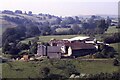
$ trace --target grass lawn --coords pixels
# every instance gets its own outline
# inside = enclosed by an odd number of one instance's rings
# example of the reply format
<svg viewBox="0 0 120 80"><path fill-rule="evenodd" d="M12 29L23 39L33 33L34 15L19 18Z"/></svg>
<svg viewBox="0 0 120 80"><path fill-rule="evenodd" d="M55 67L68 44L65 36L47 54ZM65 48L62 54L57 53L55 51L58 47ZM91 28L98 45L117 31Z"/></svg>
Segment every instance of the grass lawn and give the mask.
<svg viewBox="0 0 120 80"><path fill-rule="evenodd" d="M104 61L105 60L101 61L82 61L74 59L67 59L57 60L59 59L55 60L50 60L46 59L42 61L36 61L38 62L33 61L27 62L17 61L13 62L5 63L2 64L2 68L3 74L2 72L3 78L27 78L29 77L34 78L38 78L40 76L39 71L42 66L45 66L50 68L50 73L54 74L58 74L63 75L67 77L69 76L65 75L68 73L66 71L65 68L63 69L57 68L61 66L64 67L62 66L66 67L66 64L74 65L77 71L79 71L81 73L95 74L97 73L104 72L111 73L118 70L118 67L113 66L113 62L112 60Z"/></svg>

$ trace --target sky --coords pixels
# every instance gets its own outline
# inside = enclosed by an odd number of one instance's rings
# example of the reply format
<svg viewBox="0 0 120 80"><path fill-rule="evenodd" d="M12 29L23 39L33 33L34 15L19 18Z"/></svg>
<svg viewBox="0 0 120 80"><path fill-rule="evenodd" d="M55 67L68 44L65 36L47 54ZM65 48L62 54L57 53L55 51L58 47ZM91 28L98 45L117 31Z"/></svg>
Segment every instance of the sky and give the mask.
<svg viewBox="0 0 120 80"><path fill-rule="evenodd" d="M117 15L118 13L118 0L0 0L0 10L11 10L13 11L18 10L22 10L23 12L26 11L31 11L36 14L42 13L46 14L50 14L60 16L68 16L85 15L89 15L102 14L113 15Z"/></svg>

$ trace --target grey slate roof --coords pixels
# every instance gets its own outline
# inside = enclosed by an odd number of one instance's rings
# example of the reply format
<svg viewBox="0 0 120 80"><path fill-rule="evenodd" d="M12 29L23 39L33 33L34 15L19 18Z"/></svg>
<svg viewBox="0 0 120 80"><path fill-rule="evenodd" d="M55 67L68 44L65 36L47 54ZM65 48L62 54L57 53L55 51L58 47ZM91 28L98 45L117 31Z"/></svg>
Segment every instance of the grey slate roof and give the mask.
<svg viewBox="0 0 120 80"><path fill-rule="evenodd" d="M61 52L61 46L48 46L47 48L47 52L54 52L52 53L57 52Z"/></svg>

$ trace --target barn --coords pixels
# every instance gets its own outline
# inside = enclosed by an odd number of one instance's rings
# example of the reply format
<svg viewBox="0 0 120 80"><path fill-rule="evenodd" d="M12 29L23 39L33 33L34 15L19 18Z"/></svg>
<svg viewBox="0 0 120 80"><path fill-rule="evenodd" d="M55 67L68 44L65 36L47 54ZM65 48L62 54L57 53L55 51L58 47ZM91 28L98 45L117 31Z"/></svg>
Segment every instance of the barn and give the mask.
<svg viewBox="0 0 120 80"><path fill-rule="evenodd" d="M66 52L68 52L68 56L75 56L76 57L83 56L91 54L94 54L96 51L96 47L92 44L88 44L81 42L77 42L75 43L65 44L66 47L68 47L68 51Z"/></svg>
<svg viewBox="0 0 120 80"><path fill-rule="evenodd" d="M50 58L56 58L60 59L61 57L61 47L59 46L48 46L47 49L47 56Z"/></svg>

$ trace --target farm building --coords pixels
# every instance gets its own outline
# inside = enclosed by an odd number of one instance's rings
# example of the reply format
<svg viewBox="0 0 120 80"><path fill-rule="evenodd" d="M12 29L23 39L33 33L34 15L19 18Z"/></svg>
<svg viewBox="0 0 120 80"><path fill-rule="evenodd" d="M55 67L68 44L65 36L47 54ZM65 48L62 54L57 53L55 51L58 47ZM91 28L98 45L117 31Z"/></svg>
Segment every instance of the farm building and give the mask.
<svg viewBox="0 0 120 80"><path fill-rule="evenodd" d="M47 56L49 58L61 58L61 47L59 46L50 46L38 45L37 56Z"/></svg>
<svg viewBox="0 0 120 80"><path fill-rule="evenodd" d="M46 46L42 45L38 45L37 50L37 56L47 56L47 55L46 52L47 54L46 50Z"/></svg>
<svg viewBox="0 0 120 80"><path fill-rule="evenodd" d="M73 56L71 57L76 57L88 55L96 53L96 52L98 49L98 44L103 44L103 42L96 41L96 39L88 37L73 37L75 38L68 39L58 40L54 40L56 39L49 41L51 42L48 42L50 46L38 45L37 55L40 56L46 56L50 58L56 58L67 57L71 56L69 57Z"/></svg>
<svg viewBox="0 0 120 80"><path fill-rule="evenodd" d="M59 58L60 60L61 56L61 47L59 46L48 46L47 49L47 56L50 58Z"/></svg>
<svg viewBox="0 0 120 80"><path fill-rule="evenodd" d="M96 50L96 47L92 44L87 44L83 42L71 42L73 43L67 42L69 43L65 43L63 44L62 42L61 46L58 42L59 46L58 45L54 46L56 45L52 46L50 46L38 45L37 55L40 56L46 56L50 58L56 58L67 57L72 56L77 57L86 55L90 54L94 54Z"/></svg>
<svg viewBox="0 0 120 80"><path fill-rule="evenodd" d="M76 56L74 57L84 56L90 54L94 54L96 51L96 47L92 44L88 44L81 42L78 42L74 43L66 44L64 45L68 48L67 51L68 54L66 55L71 56Z"/></svg>
<svg viewBox="0 0 120 80"><path fill-rule="evenodd" d="M46 56L50 58L59 58L63 57L72 56L76 57L83 56L90 54L94 54L96 50L96 47L94 45L90 44L82 43L80 42L76 43L78 42L74 43L67 43L63 46L49 46L39 45L37 52L37 55L40 56Z"/></svg>

